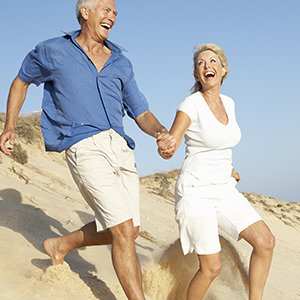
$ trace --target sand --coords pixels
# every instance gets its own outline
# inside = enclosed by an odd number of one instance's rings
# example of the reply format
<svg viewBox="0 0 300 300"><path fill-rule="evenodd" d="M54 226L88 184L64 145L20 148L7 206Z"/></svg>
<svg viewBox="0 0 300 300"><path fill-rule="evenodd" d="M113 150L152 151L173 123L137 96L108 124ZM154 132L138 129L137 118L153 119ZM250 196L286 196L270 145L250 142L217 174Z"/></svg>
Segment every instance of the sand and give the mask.
<svg viewBox="0 0 300 300"><path fill-rule="evenodd" d="M39 138L36 142L20 141L28 156L28 163L23 166L0 152L0 232L1 236L0 249L0 299L16 300L20 299L67 300L85 299L122 300L126 298L118 282L111 263L111 250L109 246L83 248L73 251L67 255L64 265L52 267L50 259L43 249L43 243L46 238L60 236L77 229L93 219L93 214L80 195L69 173L63 154L45 153L42 142ZM140 235L136 241L136 247L143 274L143 285L148 300L184 300L188 283L197 269L198 263L195 254L183 256L180 248L177 225L174 220L174 210L173 189L178 171L156 174L141 178L140 193L142 222ZM300 203L288 203L252 193L244 194L262 216L271 229L276 238L276 246L273 261L264 296L268 300L295 300L300 298ZM248 265L251 249L244 240L237 243L220 231L223 268L219 276L210 288L205 299L216 300L247 299L248 281Z"/></svg>

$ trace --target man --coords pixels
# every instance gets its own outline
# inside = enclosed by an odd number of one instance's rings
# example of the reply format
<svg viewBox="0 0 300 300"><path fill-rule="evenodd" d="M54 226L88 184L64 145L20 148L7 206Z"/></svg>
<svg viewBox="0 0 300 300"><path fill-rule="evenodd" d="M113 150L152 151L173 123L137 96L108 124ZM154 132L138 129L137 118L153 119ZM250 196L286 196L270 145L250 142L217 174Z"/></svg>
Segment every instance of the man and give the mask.
<svg viewBox="0 0 300 300"><path fill-rule="evenodd" d="M0 150L9 156L13 150L4 144L8 141L14 145L17 118L26 96L28 87L31 83L38 85L44 82L44 95L42 107L41 126L47 151L66 151L67 162L73 177L83 196L95 213L95 222L89 223L79 230L62 237L45 240L44 246L52 261L52 265L62 264L66 254L74 249L87 246L112 244L112 259L115 270L128 299L135 300L145 299L142 289L141 272L135 250L134 239L138 236L140 221L138 191L138 177L132 152L134 141L125 134L122 122L125 110L144 132L157 138L158 144L163 141L166 151L175 148L175 141L149 110L145 97L139 92L134 77L131 63L122 53L121 49L106 39L115 23L117 14L114 0L79 0L76 7L77 17L82 29L61 37L42 42L25 57L19 72L12 84L7 103L7 113L5 127L0 137Z"/></svg>

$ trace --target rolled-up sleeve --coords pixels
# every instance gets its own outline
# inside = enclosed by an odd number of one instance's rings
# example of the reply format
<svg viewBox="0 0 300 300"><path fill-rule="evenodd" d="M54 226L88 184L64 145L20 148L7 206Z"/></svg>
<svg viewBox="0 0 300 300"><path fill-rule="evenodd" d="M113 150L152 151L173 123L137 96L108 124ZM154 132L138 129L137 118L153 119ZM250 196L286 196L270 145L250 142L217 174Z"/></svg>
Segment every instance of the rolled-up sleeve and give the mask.
<svg viewBox="0 0 300 300"><path fill-rule="evenodd" d="M149 109L149 105L145 97L138 87L134 76L134 73L131 65L131 73L124 85L123 90L123 99L127 113L131 118L135 119L135 118Z"/></svg>

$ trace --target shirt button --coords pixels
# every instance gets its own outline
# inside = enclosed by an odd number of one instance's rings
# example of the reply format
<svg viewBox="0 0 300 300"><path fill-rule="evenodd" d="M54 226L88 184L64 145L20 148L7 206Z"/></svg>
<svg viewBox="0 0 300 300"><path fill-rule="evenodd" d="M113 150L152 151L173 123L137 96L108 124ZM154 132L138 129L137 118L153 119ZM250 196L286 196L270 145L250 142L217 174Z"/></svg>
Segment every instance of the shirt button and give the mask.
<svg viewBox="0 0 300 300"><path fill-rule="evenodd" d="M84 123L81 123L81 125L84 125Z"/></svg>
<svg viewBox="0 0 300 300"><path fill-rule="evenodd" d="M122 78L126 77L124 76L123 74Z"/></svg>

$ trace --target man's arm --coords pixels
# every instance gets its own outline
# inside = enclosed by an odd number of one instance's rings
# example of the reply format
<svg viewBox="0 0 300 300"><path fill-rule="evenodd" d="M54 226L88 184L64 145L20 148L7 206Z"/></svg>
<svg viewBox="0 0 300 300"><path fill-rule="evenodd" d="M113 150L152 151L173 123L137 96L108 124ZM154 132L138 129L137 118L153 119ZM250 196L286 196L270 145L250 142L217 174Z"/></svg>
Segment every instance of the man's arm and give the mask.
<svg viewBox="0 0 300 300"><path fill-rule="evenodd" d="M156 138L159 133L168 133L167 129L162 125L159 122L153 114L148 110L147 111L141 114L135 118L135 120L140 129L149 135Z"/></svg>
<svg viewBox="0 0 300 300"><path fill-rule="evenodd" d="M135 118L135 120L140 129L149 135L158 139L158 141L162 139L163 136L164 144L164 149L167 150L175 149L176 145L176 141L173 136L170 135L166 128L162 125L160 123L152 113L148 110Z"/></svg>
<svg viewBox="0 0 300 300"><path fill-rule="evenodd" d="M17 121L18 116L26 97L28 87L31 83L26 83L22 81L17 77L16 77L13 82L10 88L9 97L8 95L7 105L6 120L4 129L0 137L0 149L3 153L10 156L13 150L5 147L5 144L8 140L12 146L15 142L15 138L16 134L15 132L15 128Z"/></svg>

